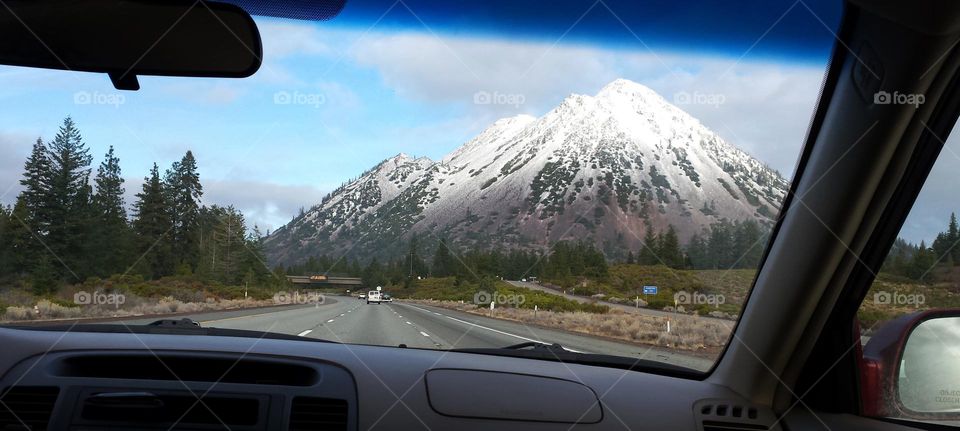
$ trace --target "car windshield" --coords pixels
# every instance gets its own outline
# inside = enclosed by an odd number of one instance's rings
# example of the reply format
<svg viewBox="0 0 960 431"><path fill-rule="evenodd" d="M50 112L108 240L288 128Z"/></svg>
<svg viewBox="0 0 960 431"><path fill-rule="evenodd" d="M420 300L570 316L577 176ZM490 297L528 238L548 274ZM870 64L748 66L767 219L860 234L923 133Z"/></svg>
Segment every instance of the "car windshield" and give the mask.
<svg viewBox="0 0 960 431"><path fill-rule="evenodd" d="M830 55L841 12L840 1L660 4L619 1L555 2L469 2L349 0L337 17L322 21L255 16L265 48L262 68L248 79L140 77L140 91L119 91L102 75L0 66L0 286L0 319L5 324L37 325L82 322L142 325L159 319L190 318L202 326L276 332L347 343L435 349L500 348L521 343L559 344L570 351L641 359L709 371L729 340L750 290L791 179Z"/></svg>

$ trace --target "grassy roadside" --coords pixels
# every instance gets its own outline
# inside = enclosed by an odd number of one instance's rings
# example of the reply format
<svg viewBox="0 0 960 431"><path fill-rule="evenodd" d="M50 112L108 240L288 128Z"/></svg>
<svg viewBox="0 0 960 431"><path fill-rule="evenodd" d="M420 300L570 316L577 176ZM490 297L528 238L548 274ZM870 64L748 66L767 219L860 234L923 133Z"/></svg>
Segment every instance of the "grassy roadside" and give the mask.
<svg viewBox="0 0 960 431"><path fill-rule="evenodd" d="M609 267L607 276L600 278L571 277L557 280L549 279L542 282L576 294L590 296L600 294L604 300L616 303L632 304L638 294L641 299L641 306L661 310L673 310L675 294L679 292L697 293L723 299L720 304L706 303L683 304L677 311L736 319L754 281L756 270L748 269L720 270L675 270L662 265L651 266L618 264ZM877 323L889 320L898 316L930 308L960 308L960 274L938 274L936 282L925 283L882 273L877 277L859 310L861 326L867 328ZM642 295L642 287L647 285L658 286L658 295Z"/></svg>
<svg viewBox="0 0 960 431"><path fill-rule="evenodd" d="M734 323L683 315L670 317L670 332L667 332L667 318L613 310L606 313L591 313L579 311L534 311L528 308L496 308L492 310L472 304L456 301L412 300L411 302L454 310L492 318L518 322L529 325L606 338L638 345L661 347L687 352L710 358L714 357L720 352L729 336Z"/></svg>
<svg viewBox="0 0 960 431"><path fill-rule="evenodd" d="M139 276L124 276L116 275L106 279L92 278L81 284L64 286L51 293L37 296L24 286L11 286L0 288L0 321L15 321L101 317L114 317L186 313L278 305L273 296L278 292L287 290L287 286L279 284L275 286L231 286L203 281L191 276L176 276L148 281Z"/></svg>
<svg viewBox="0 0 960 431"><path fill-rule="evenodd" d="M412 281L409 286L391 286L386 290L396 298L454 302L468 304L497 302L496 307L507 308L534 309L561 312L607 313L611 308L602 304L582 303L544 292L514 286L499 280L484 280L474 283L453 277L429 278Z"/></svg>
<svg viewBox="0 0 960 431"><path fill-rule="evenodd" d="M712 299L708 302L697 303L693 300L685 304L680 304L677 310L685 313L723 317L734 319L739 315L740 310L755 276L756 270L676 270L663 265L616 264L609 267L607 276L598 278L570 277L562 279L544 279L543 284L557 287L567 292L579 295L600 297L605 301L623 304L633 304L638 295L643 307L660 310L674 310L674 296L679 293L686 293L691 298L702 298L708 294ZM642 295L643 286L655 286L659 289L657 295Z"/></svg>

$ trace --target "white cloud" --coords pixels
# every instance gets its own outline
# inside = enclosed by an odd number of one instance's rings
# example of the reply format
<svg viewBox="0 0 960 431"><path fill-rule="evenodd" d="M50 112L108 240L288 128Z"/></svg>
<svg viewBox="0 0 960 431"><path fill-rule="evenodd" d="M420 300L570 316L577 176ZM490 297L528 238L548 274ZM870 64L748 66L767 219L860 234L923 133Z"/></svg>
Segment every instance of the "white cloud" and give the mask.
<svg viewBox="0 0 960 431"><path fill-rule="evenodd" d="M204 192L202 205L234 206L244 214L248 227L252 229L256 224L264 234L267 230L273 230L290 221L291 217L296 214L301 207L308 208L321 199L327 193L311 186L301 185L285 185L265 181L245 180L207 180L202 181ZM142 190L143 178L127 178L124 183L126 191L124 198L130 209L136 200L136 194ZM133 212L128 210L132 218Z"/></svg>
<svg viewBox="0 0 960 431"><path fill-rule="evenodd" d="M308 208L315 203L319 202L325 193L315 187L302 185L284 185L257 181L227 180L215 181L204 181L204 204L232 205L242 211L250 228L256 225L264 232L275 229L290 221L291 217L297 213L299 208L304 207Z"/></svg>
<svg viewBox="0 0 960 431"><path fill-rule="evenodd" d="M383 34L359 40L354 51L355 61L378 70L384 83L402 96L426 102L460 103L467 107L471 116L491 119L523 113L541 115L571 93L593 94L609 81L623 77L647 85L672 102L678 92L723 96L724 104L680 106L724 137L789 176L799 152L819 90L824 68L816 66L752 61L737 62L733 59L689 54L603 49L587 46L452 37L441 39L429 34L407 33L403 34ZM523 96L523 105L473 105L473 95L481 91Z"/></svg>
<svg viewBox="0 0 960 431"><path fill-rule="evenodd" d="M332 48L322 41L321 35L317 28L313 25L270 20L264 20L257 23L261 34L265 60L308 55L327 55L333 52Z"/></svg>

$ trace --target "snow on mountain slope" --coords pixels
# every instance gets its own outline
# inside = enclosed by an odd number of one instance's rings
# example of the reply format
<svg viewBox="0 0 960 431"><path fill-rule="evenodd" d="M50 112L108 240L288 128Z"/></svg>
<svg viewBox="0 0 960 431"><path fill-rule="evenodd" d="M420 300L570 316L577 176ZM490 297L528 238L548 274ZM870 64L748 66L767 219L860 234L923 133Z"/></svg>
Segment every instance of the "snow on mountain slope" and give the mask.
<svg viewBox="0 0 960 431"><path fill-rule="evenodd" d="M672 224L685 239L720 219L739 220L751 218L769 223L775 215L787 189L786 180L759 161L721 139L697 120L641 84L621 79L606 85L596 96L572 95L539 119L524 115L500 120L438 162L401 154L385 161L327 196L322 202L266 239L268 257L275 263L290 263L317 254L392 257L402 252L406 240L413 233L430 238L445 237L460 248L516 248L545 249L560 239L592 240L608 254L619 255L638 248L646 229L664 230Z"/></svg>

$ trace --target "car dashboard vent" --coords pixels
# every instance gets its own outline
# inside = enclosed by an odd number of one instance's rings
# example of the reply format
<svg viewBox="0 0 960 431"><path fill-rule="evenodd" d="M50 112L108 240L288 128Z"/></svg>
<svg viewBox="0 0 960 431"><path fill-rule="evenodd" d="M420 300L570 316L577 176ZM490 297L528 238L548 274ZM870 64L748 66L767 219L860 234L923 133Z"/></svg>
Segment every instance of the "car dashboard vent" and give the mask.
<svg viewBox="0 0 960 431"><path fill-rule="evenodd" d="M46 430L60 390L55 387L21 386L15 386L5 389L0 396L4 408L0 408L0 429L26 429L36 431Z"/></svg>
<svg viewBox="0 0 960 431"><path fill-rule="evenodd" d="M720 399L699 400L694 406L694 411L700 431L756 431L777 430L775 414L768 408L750 404L744 401L739 401Z"/></svg>
<svg viewBox="0 0 960 431"><path fill-rule="evenodd" d="M348 426L348 405L346 401L338 399L334 399L298 396L293 399L291 409L289 431L322 430L328 431L346 430Z"/></svg>

